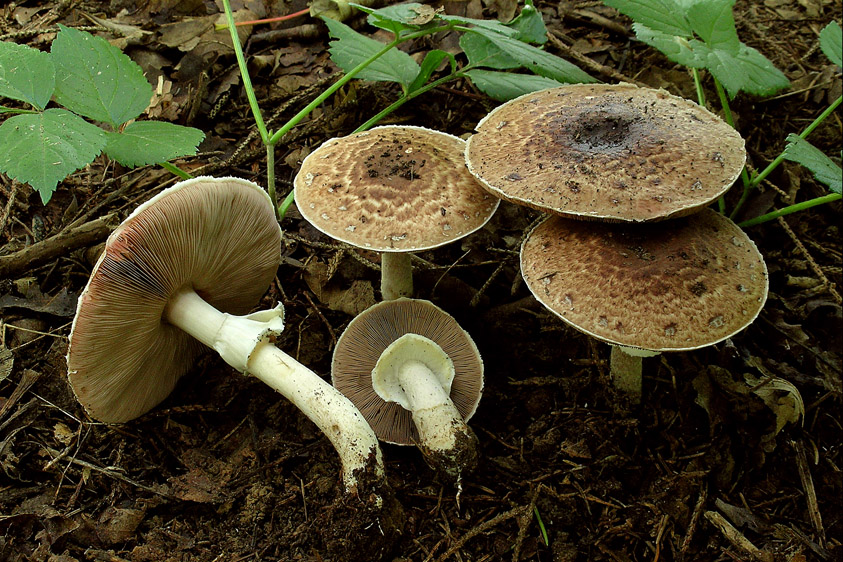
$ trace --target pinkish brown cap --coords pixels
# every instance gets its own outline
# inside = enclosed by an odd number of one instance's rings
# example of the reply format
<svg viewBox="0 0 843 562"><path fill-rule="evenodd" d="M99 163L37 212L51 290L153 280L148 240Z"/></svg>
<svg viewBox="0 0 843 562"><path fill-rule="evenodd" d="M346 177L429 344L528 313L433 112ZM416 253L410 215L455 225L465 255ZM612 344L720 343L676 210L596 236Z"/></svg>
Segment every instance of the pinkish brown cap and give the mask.
<svg viewBox="0 0 843 562"><path fill-rule="evenodd" d="M337 342L332 361L332 381L334 386L354 403L369 423L379 439L392 443L406 445L418 443L419 437L411 413L397 403L384 401L373 388L373 371L382 353L394 342L406 334L416 334L432 340L444 351L453 363L454 373L449 396L460 415L467 421L475 412L483 391L483 362L473 340L459 325L454 318L429 301L418 299L399 298L374 305L353 319Z"/></svg>
<svg viewBox="0 0 843 562"><path fill-rule="evenodd" d="M198 177L174 185L140 206L111 234L79 301L71 332L67 361L69 382L80 403L93 418L110 423L125 422L143 414L166 398L204 346L186 333L162 320L164 310L172 294L188 286L218 310L239 315L248 312L260 299L275 276L280 259L280 229L275 218L273 206L265 191L251 181L235 178Z"/></svg>
<svg viewBox="0 0 843 562"><path fill-rule="evenodd" d="M615 222L626 221L638 222L659 220L691 214L720 197L734 183L744 166L746 155L743 139L732 127L701 106L663 91L626 84L608 85L578 84L558 87L524 95L497 107L478 124L476 134L467 142L466 157L469 170L493 193L508 201L567 217Z"/></svg>
<svg viewBox="0 0 843 562"><path fill-rule="evenodd" d="M765 303L768 290L767 268L753 241L729 219L710 209L705 209L696 214L665 222L635 225L577 221L555 216L547 219L532 231L521 247L521 270L527 285L540 302L576 329L610 344L655 351L678 351L695 349L719 342L737 333L754 321Z"/></svg>
<svg viewBox="0 0 843 562"><path fill-rule="evenodd" d="M328 236L361 248L386 252L410 252L435 248L466 236L485 225L497 209L500 200L486 192L467 170L464 160L465 141L448 134L419 127L405 126L384 126L327 141L307 157L295 179L295 199L297 207L306 220Z"/></svg>

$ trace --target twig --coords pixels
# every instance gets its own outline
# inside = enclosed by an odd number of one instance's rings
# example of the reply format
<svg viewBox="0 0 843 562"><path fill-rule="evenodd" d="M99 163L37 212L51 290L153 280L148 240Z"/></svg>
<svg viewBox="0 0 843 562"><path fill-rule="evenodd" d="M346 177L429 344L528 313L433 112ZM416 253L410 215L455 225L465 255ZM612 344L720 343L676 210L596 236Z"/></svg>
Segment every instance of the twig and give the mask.
<svg viewBox="0 0 843 562"><path fill-rule="evenodd" d="M807 261L810 268L819 279L837 304L843 304L843 299L840 294L836 291L834 284L829 281L819 266L812 257L806 248L793 231L783 217L778 217L778 221L780 225L785 231L797 247L800 252Z"/></svg>
<svg viewBox="0 0 843 562"><path fill-rule="evenodd" d="M539 484L533 494L529 506L518 519L519 530L518 531L515 544L513 548L513 562L519 562L521 555L521 549L529 527L532 518L538 495L543 485Z"/></svg>
<svg viewBox="0 0 843 562"><path fill-rule="evenodd" d="M499 524L504 521L517 517L525 512L529 512L529 506L521 506L496 516L489 520L473 528L459 539L444 553L438 558L436 562L442 562L460 549L467 541ZM424 562L429 562L432 555L428 555Z"/></svg>
<svg viewBox="0 0 843 562"><path fill-rule="evenodd" d="M331 338L331 348L335 347L337 342L337 338L335 333L331 325L319 309L312 299L308 291L304 290L303 293L306 299L316 314L324 324L328 331Z"/></svg>
<svg viewBox="0 0 843 562"><path fill-rule="evenodd" d="M551 43L566 56L575 60L581 65L591 71L618 81L634 84L640 87L646 87L644 83L627 76L608 66L599 63L564 43L557 32L551 31L547 35Z"/></svg>
<svg viewBox="0 0 843 562"><path fill-rule="evenodd" d="M706 483L703 483L696 503L684 538L681 545L677 558L680 562L683 560L693 537L704 506L707 500L708 489Z"/></svg>
<svg viewBox="0 0 843 562"><path fill-rule="evenodd" d="M809 466L805 450L804 444L800 439L791 443L796 452L796 459L798 471L805 495L808 509L808 513L813 527L817 535L817 541L820 546L824 548L826 539L815 488Z"/></svg>
<svg viewBox="0 0 843 562"><path fill-rule="evenodd" d="M714 511L706 511L704 514L705 518L720 529L726 539L735 547L749 555L754 559L763 562L773 562L774 559L772 553L761 550L750 541L736 528L718 512Z"/></svg>
<svg viewBox="0 0 843 562"><path fill-rule="evenodd" d="M112 230L116 228L120 221L116 213L108 215L73 228L66 229L53 236L14 253L4 256L0 256L0 278L9 278L25 271L30 271L34 268L50 260L66 254L70 251L96 243L106 238Z"/></svg>

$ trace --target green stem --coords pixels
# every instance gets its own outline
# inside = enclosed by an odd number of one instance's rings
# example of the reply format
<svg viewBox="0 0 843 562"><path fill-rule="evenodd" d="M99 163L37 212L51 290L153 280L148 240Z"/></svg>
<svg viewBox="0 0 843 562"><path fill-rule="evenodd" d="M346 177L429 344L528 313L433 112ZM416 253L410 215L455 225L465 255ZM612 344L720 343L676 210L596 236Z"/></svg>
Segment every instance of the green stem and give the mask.
<svg viewBox="0 0 843 562"><path fill-rule="evenodd" d="M175 165L167 161L165 161L158 164L163 168L183 180L191 179L194 176L182 170Z"/></svg>
<svg viewBox="0 0 843 562"><path fill-rule="evenodd" d="M705 107L706 103L705 96L700 77L699 69L695 68L691 68L693 78L698 99L698 103L701 107Z"/></svg>
<svg viewBox="0 0 843 562"><path fill-rule="evenodd" d="M812 199L783 208L737 224L744 228L767 222L776 218L807 209L823 204L835 201L841 199L841 194L837 193L830 193L830 194Z"/></svg>
<svg viewBox="0 0 843 562"><path fill-rule="evenodd" d="M748 186L744 191L741 198L732 212L729 218L734 218L748 197L749 189L757 187L767 176L779 166L784 159L784 150L762 171L753 177ZM840 96L827 108L807 127L801 132L798 136L804 139L820 125L836 108L840 106L843 100L843 96Z"/></svg>
<svg viewBox="0 0 843 562"><path fill-rule="evenodd" d="M33 114L42 113L42 110L30 110L18 108L12 108L4 106L0 106L0 114L8 113L23 114Z"/></svg>
<svg viewBox="0 0 843 562"><path fill-rule="evenodd" d="M246 94L258 129L264 144L268 144L270 136L265 125L249 75L232 12L230 4L230 0L223 0L223 5L235 54Z"/></svg>
<svg viewBox="0 0 843 562"><path fill-rule="evenodd" d="M380 50L356 66L316 98L272 135L268 143L275 144L288 132L319 105L348 82L358 73L364 69L391 49L403 42L427 35L450 29L450 26L442 26L438 28L425 30L403 36L395 39Z"/></svg>
<svg viewBox="0 0 843 562"><path fill-rule="evenodd" d="M266 151L267 169L267 191L274 206L277 219L280 219L279 211L277 203L275 183L275 144L265 144Z"/></svg>
<svg viewBox="0 0 843 562"><path fill-rule="evenodd" d="M285 216L287 211L294 201L295 190L293 188L287 195L281 204L278 209L279 220Z"/></svg>

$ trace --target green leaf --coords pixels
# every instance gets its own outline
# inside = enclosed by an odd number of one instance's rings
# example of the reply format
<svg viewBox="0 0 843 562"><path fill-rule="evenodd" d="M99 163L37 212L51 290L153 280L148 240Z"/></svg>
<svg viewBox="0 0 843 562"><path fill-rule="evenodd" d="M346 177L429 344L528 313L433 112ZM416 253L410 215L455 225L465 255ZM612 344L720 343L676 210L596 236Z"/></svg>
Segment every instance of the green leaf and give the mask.
<svg viewBox="0 0 843 562"><path fill-rule="evenodd" d="M386 45L356 32L345 24L329 18L322 18L328 27L329 33L335 40L330 42L329 49L333 62L339 66L343 71L348 72L383 49ZM373 81L391 81L400 83L406 92L419 73L420 67L408 54L393 47L357 74L356 78Z"/></svg>
<svg viewBox="0 0 843 562"><path fill-rule="evenodd" d="M551 79L539 76L474 69L466 72L476 87L491 98L501 101L506 101L528 93L561 85L561 83Z"/></svg>
<svg viewBox="0 0 843 562"><path fill-rule="evenodd" d="M195 154L198 145L204 138L204 133L200 130L190 127L186 127L167 122L155 121L136 121L125 127L122 132L106 132L107 140L105 151L109 157L126 166L133 167L143 165L160 163L180 157Z"/></svg>
<svg viewBox="0 0 843 562"><path fill-rule="evenodd" d="M517 38L522 41L537 44L544 44L547 40L547 30L541 15L534 6L532 0L526 0L524 6L518 16L504 25L518 31Z"/></svg>
<svg viewBox="0 0 843 562"><path fill-rule="evenodd" d="M696 41L691 41L692 46L713 76L722 84L732 99L741 91L760 96L769 96L789 85L787 78L765 57L755 49L741 43L737 53L733 53L718 49L712 49L703 43Z"/></svg>
<svg viewBox="0 0 843 562"><path fill-rule="evenodd" d="M47 105L53 93L55 86L55 69L51 58L49 54L27 46L9 42L0 42L0 97L5 97L25 102L41 110Z"/></svg>
<svg viewBox="0 0 843 562"><path fill-rule="evenodd" d="M574 65L556 56L513 38L491 32L478 28L473 28L468 32L480 34L488 39L497 47L505 52L522 66L539 75L565 83L592 83L596 80Z"/></svg>
<svg viewBox="0 0 843 562"><path fill-rule="evenodd" d="M787 136L787 144L783 154L784 158L798 163L811 171L817 180L828 186L830 191L839 194L843 191L843 170L821 151L806 140L793 133Z"/></svg>
<svg viewBox="0 0 843 562"><path fill-rule="evenodd" d="M432 20L433 8L417 3L397 4L376 10L359 4L352 3L350 5L368 14L367 21L370 25L393 32L397 36L406 31L415 31Z"/></svg>
<svg viewBox="0 0 843 562"><path fill-rule="evenodd" d="M40 193L42 200L46 205L59 182L78 169L90 163L102 150L106 142L105 131L64 109L49 109L41 113L20 115L9 118L0 125L0 171L19 181L28 183Z"/></svg>
<svg viewBox="0 0 843 562"><path fill-rule="evenodd" d="M152 96L152 88L144 76L141 68L126 55L103 39L59 24L60 30L52 44L51 51L56 68L56 101L71 111L98 121L104 121L116 127L140 115L147 107Z"/></svg>
<svg viewBox="0 0 843 562"><path fill-rule="evenodd" d="M441 14L439 18L452 24L453 25L472 26L471 29L475 31L483 31L491 33L498 34L514 38L519 35L519 30L510 28L499 22L491 20L485 20L449 15Z"/></svg>
<svg viewBox="0 0 843 562"><path fill-rule="evenodd" d="M498 69L512 69L520 67L521 63L514 59L501 48L479 33L465 33L460 36L459 42L460 46L467 57L470 65L474 67L482 67Z"/></svg>
<svg viewBox="0 0 843 562"><path fill-rule="evenodd" d="M819 35L820 45L821 49L832 62L838 66L843 66L843 33L840 26L836 21L833 21L822 29Z"/></svg>
<svg viewBox="0 0 843 562"><path fill-rule="evenodd" d="M702 68L705 63L699 55L692 47L691 40L686 37L666 33L652 29L640 23L632 24L637 38L643 42L659 50L668 58L676 63L695 68Z"/></svg>
<svg viewBox="0 0 843 562"><path fill-rule="evenodd" d="M639 23L653 30L669 35L689 38L693 36L693 29L685 16L689 2L673 0L604 0L605 4L632 18L635 22Z"/></svg>
<svg viewBox="0 0 843 562"><path fill-rule="evenodd" d="M452 74L456 69L456 62L453 55L445 51L436 49L428 52L422 62L419 73L410 85L408 89L408 93L416 90L423 86L429 79L432 74L444 59L448 58Z"/></svg>
<svg viewBox="0 0 843 562"><path fill-rule="evenodd" d="M690 24L695 33L709 46L736 54L741 43L737 34L733 12L734 0L698 0L688 8L687 17Z"/></svg>

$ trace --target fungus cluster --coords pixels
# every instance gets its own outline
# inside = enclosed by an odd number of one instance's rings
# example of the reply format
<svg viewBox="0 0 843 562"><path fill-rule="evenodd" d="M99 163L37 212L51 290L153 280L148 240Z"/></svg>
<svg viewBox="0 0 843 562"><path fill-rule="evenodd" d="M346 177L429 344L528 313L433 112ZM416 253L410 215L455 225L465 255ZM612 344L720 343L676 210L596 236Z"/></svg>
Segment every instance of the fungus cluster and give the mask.
<svg viewBox="0 0 843 562"><path fill-rule="evenodd" d="M734 222L705 207L725 193L738 177L746 159L744 141L734 129L701 106L662 91L625 84L601 85L584 84L563 86L521 96L496 108L479 123L466 148L467 167L486 188L504 199L552 214L529 233L521 247L521 272L530 290L546 307L576 329L612 345L610 369L615 386L637 403L641 394L642 357L665 351L696 349L722 341L748 326L758 315L767 297L768 284L766 265L754 244Z"/></svg>

